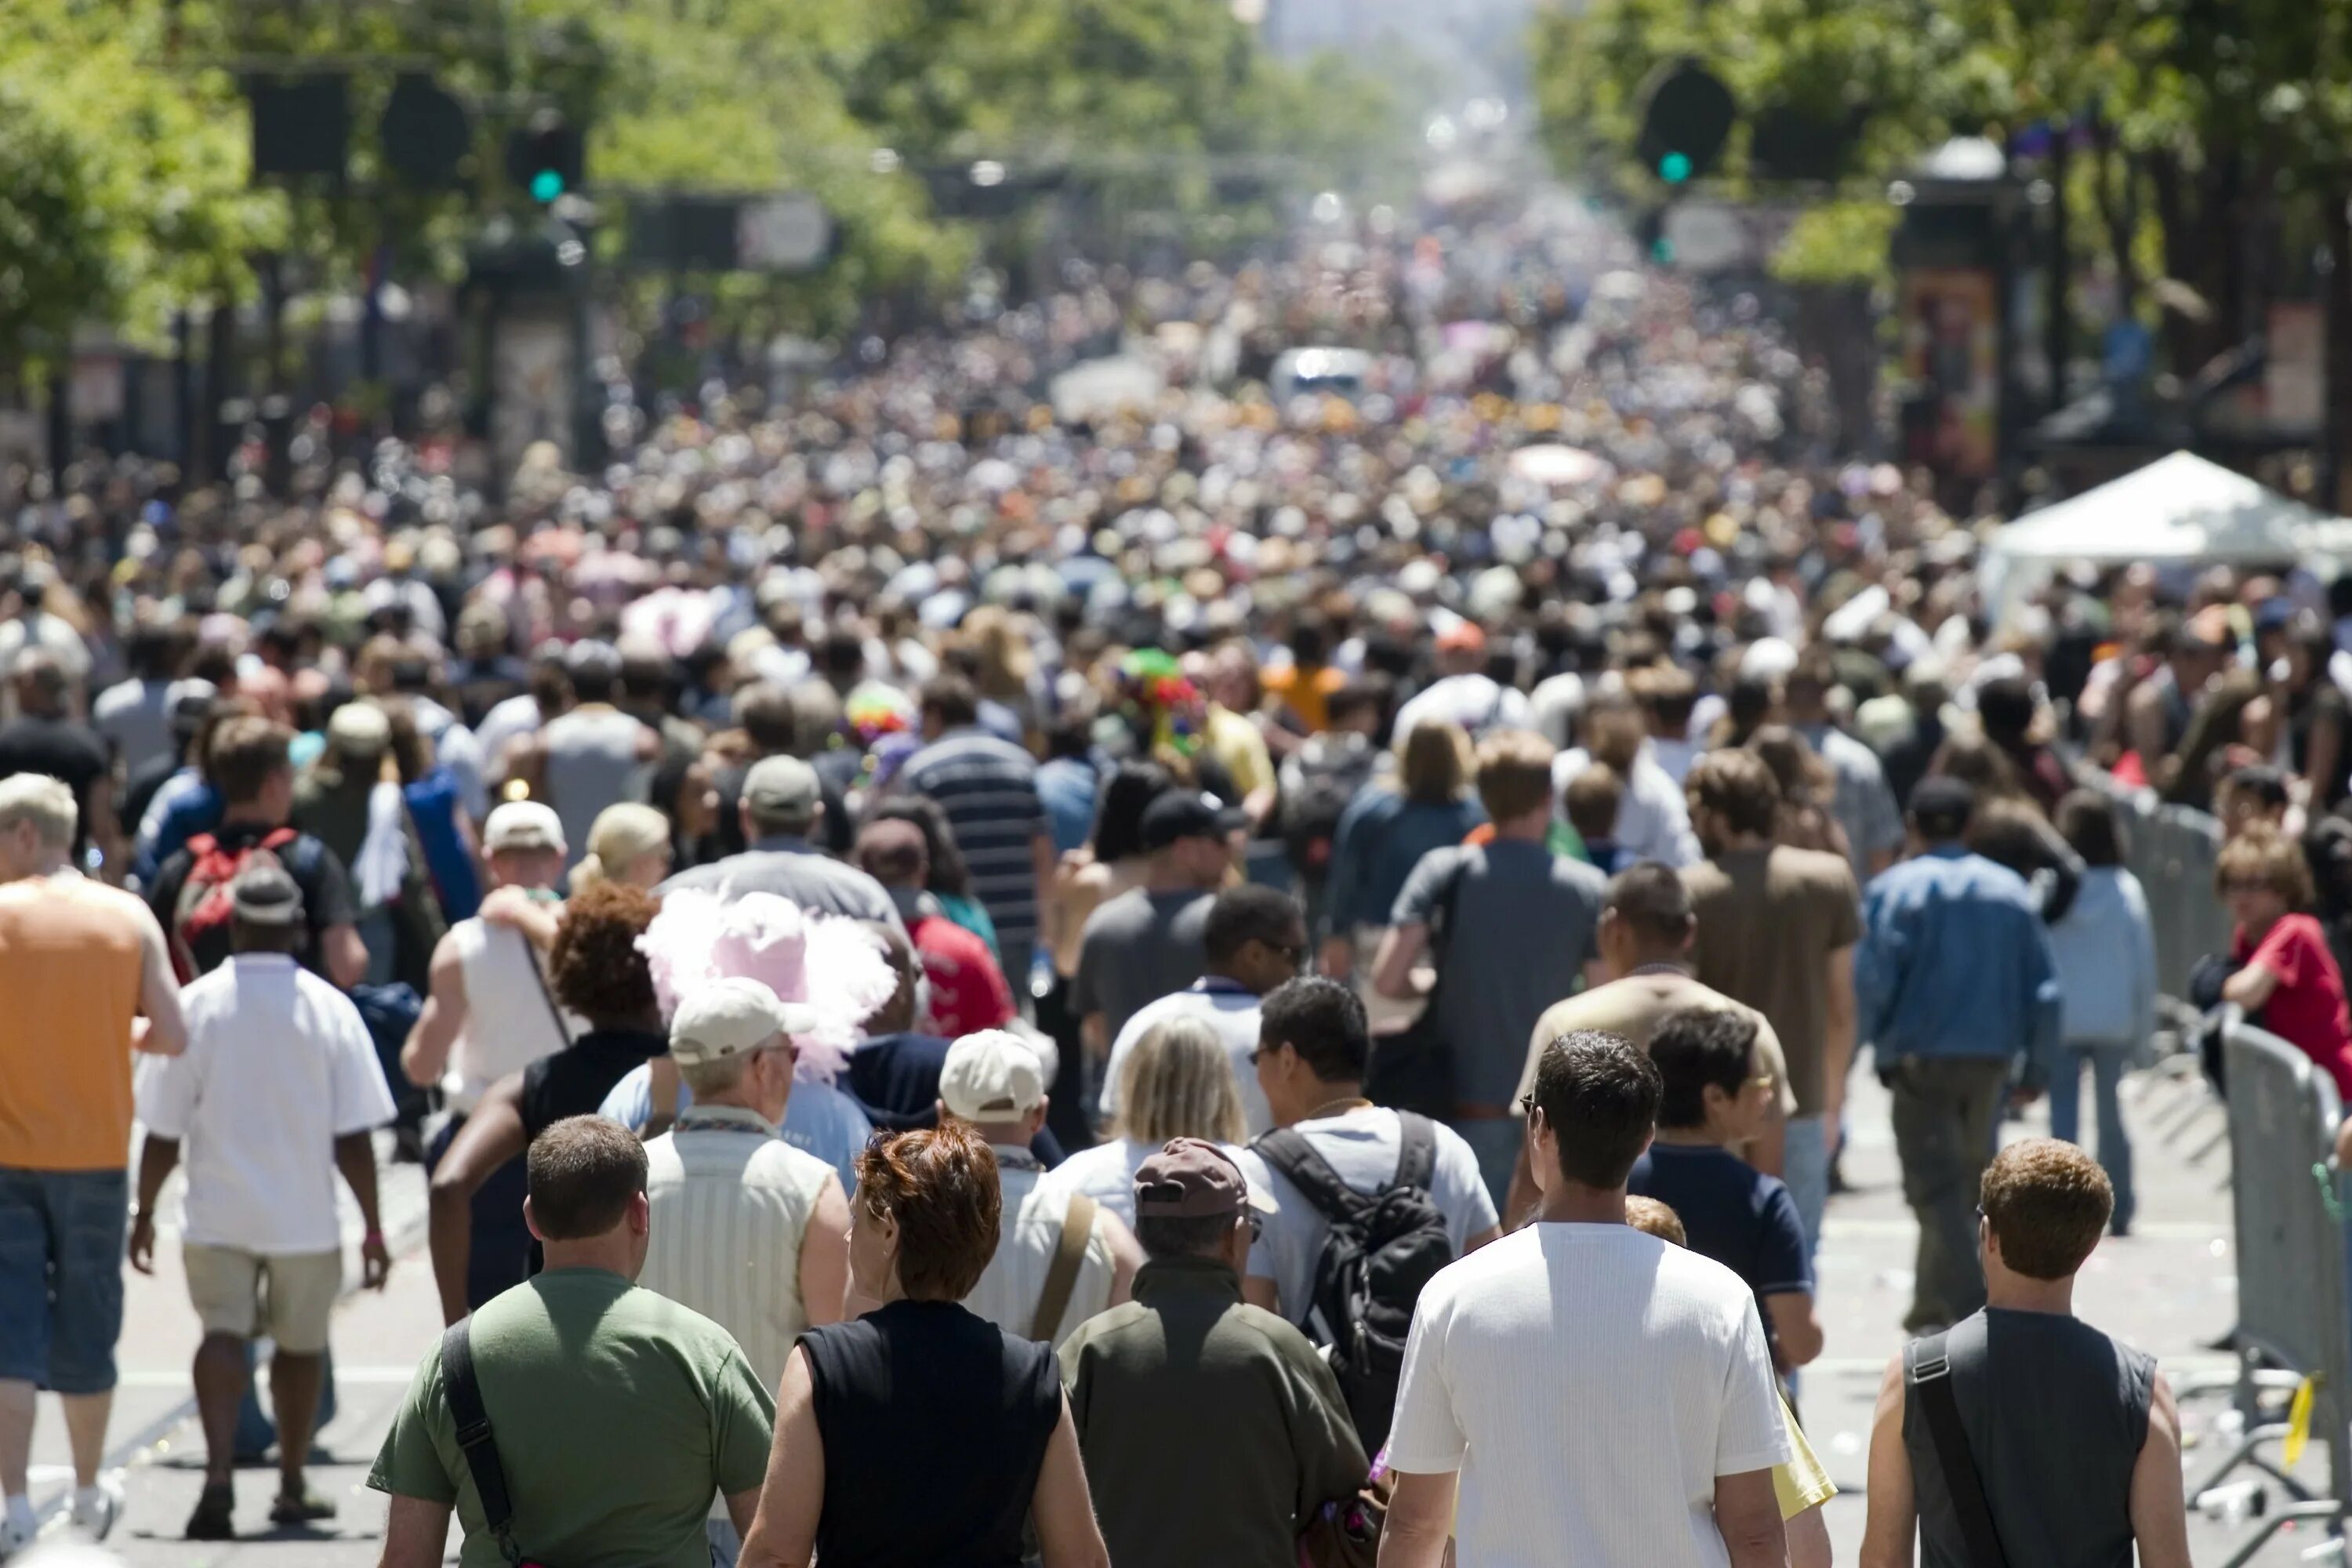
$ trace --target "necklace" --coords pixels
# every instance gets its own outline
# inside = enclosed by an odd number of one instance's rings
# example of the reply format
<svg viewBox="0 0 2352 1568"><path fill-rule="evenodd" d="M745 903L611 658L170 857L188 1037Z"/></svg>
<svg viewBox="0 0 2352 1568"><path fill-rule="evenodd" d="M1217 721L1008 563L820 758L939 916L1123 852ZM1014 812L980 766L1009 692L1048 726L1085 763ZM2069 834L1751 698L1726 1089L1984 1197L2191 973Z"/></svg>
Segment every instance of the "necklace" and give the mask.
<svg viewBox="0 0 2352 1568"><path fill-rule="evenodd" d="M1328 1115L1343 1114L1355 1110L1374 1108L1374 1102L1361 1096L1349 1096L1335 1099L1311 1110L1299 1118L1300 1121L1321 1119Z"/></svg>

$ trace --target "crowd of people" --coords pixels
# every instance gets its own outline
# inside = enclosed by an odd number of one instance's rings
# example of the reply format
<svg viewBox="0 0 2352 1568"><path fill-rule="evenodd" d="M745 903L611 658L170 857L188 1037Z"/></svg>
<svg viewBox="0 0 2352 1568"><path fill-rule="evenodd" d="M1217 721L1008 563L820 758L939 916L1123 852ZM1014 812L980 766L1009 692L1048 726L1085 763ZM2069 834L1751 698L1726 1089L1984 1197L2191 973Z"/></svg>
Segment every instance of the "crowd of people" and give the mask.
<svg viewBox="0 0 2352 1568"><path fill-rule="evenodd" d="M26 1455L37 1387L66 1395L81 1528L103 1535L121 1500L100 1469L124 1255L151 1268L167 1176L184 1173L180 1266L205 1335L193 1366L208 1464L192 1540L234 1533L236 1458L277 1449L277 1523L331 1514L304 1476L341 1267L338 1180L359 1205L366 1285L385 1277L373 1132L430 1170L430 1263L445 1318L370 1479L391 1497L387 1564L437 1563L454 1515L468 1563L1207 1563L1380 1562L1824 1563L1826 1484L1788 1404L1823 1347L1815 1265L1860 1062L1884 1080L1919 1247L1915 1290L1872 1445L1868 1563L1961 1560L1968 1521L1941 1413L1956 1398L2010 1560L2183 1563L2176 1421L2153 1365L2068 1314L2073 1274L2135 1205L2117 1083L2155 1035L2154 940L2109 791L2140 784L2227 825L2220 885L2238 931L2205 980L2352 1089L2352 835L2339 600L2300 574L2080 573L2000 603L1927 477L1827 457L1812 431L1822 387L1758 305L1622 268L1615 240L1559 214L1458 231L1322 239L1274 264L1159 279L1079 274L1052 300L886 346L792 399L724 392L635 423L602 473L535 456L496 504L459 483L433 443L297 472L304 495L172 495L151 467L79 468L79 487L23 506L0 595L0 1555L30 1539ZM1123 331L1178 373L1141 407L1057 411L1047 382ZM1361 345L1365 377L1276 402L1258 389L1285 344ZM2090 1069L2097 1163L2062 1141L1996 1148L2004 1114L2045 1091L2058 1139L2076 1137ZM2064 1386L2068 1418L1985 1452L2004 1389ZM276 1423L243 1408L265 1331Z"/></svg>

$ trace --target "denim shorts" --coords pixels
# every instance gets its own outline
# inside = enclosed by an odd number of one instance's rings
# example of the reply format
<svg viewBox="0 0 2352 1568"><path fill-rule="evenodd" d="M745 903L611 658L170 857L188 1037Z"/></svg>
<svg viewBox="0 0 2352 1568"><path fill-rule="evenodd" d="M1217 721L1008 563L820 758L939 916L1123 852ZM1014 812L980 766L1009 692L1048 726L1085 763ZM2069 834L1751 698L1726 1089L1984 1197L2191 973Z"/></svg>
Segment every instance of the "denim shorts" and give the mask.
<svg viewBox="0 0 2352 1568"><path fill-rule="evenodd" d="M127 1171L47 1172L0 1167L0 1380L26 1381L64 1395L110 1392L116 1384L115 1349L121 1325L128 1196Z"/></svg>

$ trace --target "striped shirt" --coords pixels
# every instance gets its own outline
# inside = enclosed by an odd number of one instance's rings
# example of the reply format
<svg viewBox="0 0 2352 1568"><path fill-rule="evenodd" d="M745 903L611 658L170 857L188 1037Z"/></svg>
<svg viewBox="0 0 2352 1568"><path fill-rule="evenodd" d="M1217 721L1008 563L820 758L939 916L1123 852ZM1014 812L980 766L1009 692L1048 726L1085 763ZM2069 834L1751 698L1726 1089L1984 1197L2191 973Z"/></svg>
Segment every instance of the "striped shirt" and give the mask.
<svg viewBox="0 0 2352 1568"><path fill-rule="evenodd" d="M1045 1180L1043 1166L1026 1149L992 1144L998 1161L1003 1217L999 1246L988 1267L962 1304L1016 1337L1030 1338L1053 1259L1058 1247L1072 1190L1068 1185ZM1088 1319L1108 1309L1116 1268L1104 1220L1108 1211L1098 1207L1072 1292L1053 1337L1056 1345Z"/></svg>
<svg viewBox="0 0 2352 1568"><path fill-rule="evenodd" d="M969 726L950 731L912 756L898 776L904 791L923 794L940 804L971 874L974 894L988 911L1003 942L1020 948L1034 944L1040 926L1033 840L1049 831L1045 811L1037 789L1035 763L1025 750ZM1008 975L1016 987L1025 983L1024 975Z"/></svg>
<svg viewBox="0 0 2352 1568"><path fill-rule="evenodd" d="M834 1173L830 1165L782 1142L775 1128L748 1108L705 1104L682 1112L673 1131L646 1144L651 1222L647 1257L638 1283L710 1318L733 1335L763 1386L777 1387L797 1336L809 1323L800 1287L800 1247L818 1197Z"/></svg>

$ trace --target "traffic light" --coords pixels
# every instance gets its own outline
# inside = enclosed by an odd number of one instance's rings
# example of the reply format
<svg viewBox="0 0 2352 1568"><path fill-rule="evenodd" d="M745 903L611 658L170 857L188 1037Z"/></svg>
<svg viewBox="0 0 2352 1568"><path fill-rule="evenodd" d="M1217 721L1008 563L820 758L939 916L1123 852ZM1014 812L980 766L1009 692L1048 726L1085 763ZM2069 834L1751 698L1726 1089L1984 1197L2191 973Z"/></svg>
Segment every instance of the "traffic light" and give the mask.
<svg viewBox="0 0 2352 1568"><path fill-rule="evenodd" d="M584 136L554 110L541 110L509 135L506 150L507 169L510 181L541 205L551 204L567 193L578 190L584 180Z"/></svg>
<svg viewBox="0 0 2352 1568"><path fill-rule="evenodd" d="M1642 123L1636 152L1643 163L1666 184L1678 186L1709 171L1719 157L1737 115L1737 105L1724 82L1695 59L1685 58L1667 64L1646 83L1643 94Z"/></svg>
<svg viewBox="0 0 2352 1568"><path fill-rule="evenodd" d="M446 188L461 183L464 163L473 149L473 125L466 106L424 74L404 73L395 84L379 125L384 166L418 188Z"/></svg>

